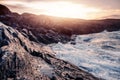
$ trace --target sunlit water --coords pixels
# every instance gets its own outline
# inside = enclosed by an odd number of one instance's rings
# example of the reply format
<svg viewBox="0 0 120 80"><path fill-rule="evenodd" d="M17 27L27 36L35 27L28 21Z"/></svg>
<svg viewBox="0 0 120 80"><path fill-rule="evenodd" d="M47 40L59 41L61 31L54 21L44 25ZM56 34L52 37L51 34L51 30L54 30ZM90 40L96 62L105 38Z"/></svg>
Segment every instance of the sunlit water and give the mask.
<svg viewBox="0 0 120 80"><path fill-rule="evenodd" d="M62 44L62 43L55 44L51 46L52 50L57 54L55 54L57 58L64 59L62 60L68 61L82 69L90 73L91 73L96 76L107 80L120 80L120 31L112 32L105 32L107 31L99 33L94 34L84 35L80 35L75 38L75 41L70 42L66 44ZM73 43L75 44L70 44Z"/></svg>

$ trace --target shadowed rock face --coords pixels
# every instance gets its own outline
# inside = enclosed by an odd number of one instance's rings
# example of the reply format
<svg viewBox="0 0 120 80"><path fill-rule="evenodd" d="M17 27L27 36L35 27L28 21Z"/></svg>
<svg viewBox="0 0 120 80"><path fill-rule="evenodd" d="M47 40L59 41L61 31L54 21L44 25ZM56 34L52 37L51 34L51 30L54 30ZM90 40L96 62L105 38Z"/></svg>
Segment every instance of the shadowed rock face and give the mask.
<svg viewBox="0 0 120 80"><path fill-rule="evenodd" d="M58 59L52 54L51 54L52 52L45 48L41 45L32 41L31 41L27 38L22 35L21 33L14 29L1 23L0 24L0 80L97 80L99 79L90 74L69 63L62 60Z"/></svg>
<svg viewBox="0 0 120 80"><path fill-rule="evenodd" d="M16 13L11 13L9 9L2 5L1 4L0 11L0 21L3 23L0 23L0 80L12 79L17 80L99 80L99 79L88 73L69 63L62 60L58 59L52 54L51 53L53 52L49 52L47 48L46 50L41 43L47 44L61 42L65 42L69 41L72 34L85 34L103 31L104 30L109 30L111 31L120 29L119 24L120 26L120 20L116 20L112 19L108 20L94 20L90 21L75 19L66 19L53 17L47 16L41 15L43 16L39 16L31 14L24 14L20 15Z"/></svg>
<svg viewBox="0 0 120 80"><path fill-rule="evenodd" d="M9 9L5 6L0 4L0 15L10 14L11 13Z"/></svg>
<svg viewBox="0 0 120 80"><path fill-rule="evenodd" d="M16 29L20 32L24 34L24 36L26 36L32 41L34 41L40 43L48 44L61 42L65 43L71 40L71 35L75 34L77 35L82 34L97 33L105 30L109 31L113 31L120 30L120 19L113 19L95 20L83 20L79 19L65 18L55 17L43 15L37 15L26 13L20 15L16 13L12 13L8 14L10 10L4 6L4 8L0 8L0 12L3 13L7 13L7 15L0 15L0 21L7 25L12 27Z"/></svg>

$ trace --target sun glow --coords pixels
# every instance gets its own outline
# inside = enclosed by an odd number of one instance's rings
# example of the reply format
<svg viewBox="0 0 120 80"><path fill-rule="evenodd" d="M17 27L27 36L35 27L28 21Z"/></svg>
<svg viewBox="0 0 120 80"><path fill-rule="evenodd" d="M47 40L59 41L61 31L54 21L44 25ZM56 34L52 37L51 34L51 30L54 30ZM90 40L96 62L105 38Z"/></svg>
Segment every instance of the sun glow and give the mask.
<svg viewBox="0 0 120 80"><path fill-rule="evenodd" d="M15 8L11 9L17 12L24 13L22 12L27 12L40 15L41 14L49 15L52 16L63 17L74 18L89 19L95 19L101 16L100 13L101 11L102 10L94 7L90 7L85 5L79 4L81 3L77 3L66 1L52 1L44 2L40 1L42 2L38 1L32 3L31 1L28 5L28 2L24 2L24 3L20 1L4 1L3 4L10 5L14 5L12 4L17 5L19 5L25 7L22 9L20 8L18 9L14 7Z"/></svg>
<svg viewBox="0 0 120 80"><path fill-rule="evenodd" d="M30 13L39 15L42 14L53 16L62 17L76 18L85 19L101 19L114 15L118 15L118 17L120 13L120 9L119 8L115 8L114 10L114 8L110 9L104 6L104 9L103 6L99 6L99 7L94 5L94 1L93 3L93 7L92 4L90 7L89 3L87 4L81 2L80 4L79 0L77 4L77 0L76 1L74 0L60 0L62 1L58 0L0 0L0 4L6 5L12 12L16 12L21 14L24 13ZM117 17L112 17L115 18Z"/></svg>
<svg viewBox="0 0 120 80"><path fill-rule="evenodd" d="M43 14L54 16L61 17L65 17L74 18L89 19L94 17L89 14L93 14L99 12L100 10L96 8L86 7L86 6L75 3L69 2L50 2L48 3L43 3L40 5L36 3L36 5L31 5L28 7L34 8L38 10L40 10L38 9L44 10Z"/></svg>

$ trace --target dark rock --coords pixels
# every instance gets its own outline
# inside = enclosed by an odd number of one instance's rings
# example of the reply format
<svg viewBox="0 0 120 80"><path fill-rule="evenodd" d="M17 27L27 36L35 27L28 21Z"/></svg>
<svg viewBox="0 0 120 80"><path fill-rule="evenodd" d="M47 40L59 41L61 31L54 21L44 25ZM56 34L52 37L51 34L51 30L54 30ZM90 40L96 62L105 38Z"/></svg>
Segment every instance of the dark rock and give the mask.
<svg viewBox="0 0 120 80"><path fill-rule="evenodd" d="M108 50L115 50L116 48L112 46L106 45L104 45L100 48Z"/></svg>
<svg viewBox="0 0 120 80"><path fill-rule="evenodd" d="M79 77L74 80L82 80L84 79Z"/></svg>
<svg viewBox="0 0 120 80"><path fill-rule="evenodd" d="M0 15L12 14L11 13L11 11L5 6L1 4L0 5Z"/></svg>
<svg viewBox="0 0 120 80"><path fill-rule="evenodd" d="M72 34L87 34L91 33L100 32L104 30L108 30L110 31L115 30L119 30L120 20L84 20L65 18L66 19L54 17L42 15L43 16L39 16L31 14L24 14L20 15L16 13L11 13L10 10L5 7L6 6L1 5L0 12L0 21L4 23L5 24L0 23L0 80L14 79L15 80L101 80L88 73L80 69L74 65L70 63L57 58L47 50L44 50L44 49L40 43L48 44L53 43L61 42L65 43L70 40ZM84 41L90 42L90 39ZM74 41L74 40L75 39L71 40ZM10 14L8 15L5 14Z"/></svg>
<svg viewBox="0 0 120 80"><path fill-rule="evenodd" d="M24 36L26 36L32 41L34 41L38 43L42 43L47 44L56 43L60 42L65 43L71 40L71 36L74 34L76 35L80 34L84 34L95 33L101 32L105 30L109 31L113 31L120 30L120 19L113 19L95 20L83 20L79 19L65 18L61 18L49 16L43 15L37 15L26 13L21 14L23 15L16 14L18 13L14 13L8 14L11 12L5 6L1 5L3 8L3 12L1 8L0 10L1 14L4 13L10 15L0 15L0 21L7 25L17 29L18 31L23 32ZM23 29L25 29L29 32L25 33L24 33ZM90 41L89 38L88 40L84 40L86 41ZM71 44L75 44L74 42Z"/></svg>
<svg viewBox="0 0 120 80"><path fill-rule="evenodd" d="M10 44L9 42L7 45L3 45L1 49L0 47L0 80L6 80L10 79L15 80L79 80L77 79L84 80L97 80L99 79L90 74L69 63L62 60L58 59L52 54L46 50L45 51L43 47L40 47L40 44L33 42L31 42L28 38L24 37L21 33L14 29L9 27L10 26L5 26L4 24L0 23L0 29L1 27L0 33L2 32L7 37L0 35L0 37L4 37L0 41L9 40Z"/></svg>

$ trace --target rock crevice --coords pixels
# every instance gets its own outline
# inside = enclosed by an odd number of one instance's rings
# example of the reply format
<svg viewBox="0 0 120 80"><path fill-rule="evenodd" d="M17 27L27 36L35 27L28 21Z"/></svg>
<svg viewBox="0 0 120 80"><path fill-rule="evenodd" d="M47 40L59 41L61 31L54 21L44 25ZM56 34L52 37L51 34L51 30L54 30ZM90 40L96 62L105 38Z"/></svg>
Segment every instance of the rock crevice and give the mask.
<svg viewBox="0 0 120 80"><path fill-rule="evenodd" d="M9 26L3 25L5 24L0 23L0 79L3 80L39 80L79 80L97 80L99 79L90 74L69 63L65 61L58 59L52 54L48 51L43 48L39 43L36 43L23 36L20 32L14 29ZM7 41L4 43L2 42Z"/></svg>

